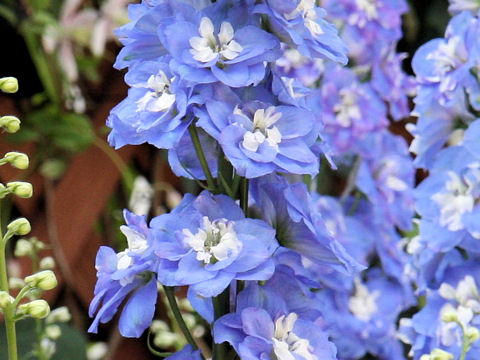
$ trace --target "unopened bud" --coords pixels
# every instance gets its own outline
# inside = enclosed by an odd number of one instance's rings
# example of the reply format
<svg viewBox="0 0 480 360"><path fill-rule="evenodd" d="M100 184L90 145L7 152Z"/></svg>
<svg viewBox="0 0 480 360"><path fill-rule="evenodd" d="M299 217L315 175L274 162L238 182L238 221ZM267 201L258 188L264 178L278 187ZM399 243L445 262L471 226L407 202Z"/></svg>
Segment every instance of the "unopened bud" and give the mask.
<svg viewBox="0 0 480 360"><path fill-rule="evenodd" d="M33 188L31 184L27 182L19 181L13 181L6 184L8 190L12 193L16 195L21 198L30 198L33 194Z"/></svg>
<svg viewBox="0 0 480 360"><path fill-rule="evenodd" d="M454 322L458 321L458 316L455 310L448 310L444 312L442 316L442 320L445 322Z"/></svg>
<svg viewBox="0 0 480 360"><path fill-rule="evenodd" d="M42 319L46 317L47 317L50 312L50 308L48 304L45 300L41 299L37 299L39 300L34 300L28 303L20 305L18 308L18 311L23 314L32 316L33 317L38 319Z"/></svg>
<svg viewBox="0 0 480 360"><path fill-rule="evenodd" d="M28 234L31 230L31 226L29 222L26 218L18 218L7 225L7 230L11 231L13 234L22 236Z"/></svg>
<svg viewBox="0 0 480 360"><path fill-rule="evenodd" d="M25 283L23 279L16 277L9 277L8 282L10 290L11 289L22 289L25 285Z"/></svg>
<svg viewBox="0 0 480 360"><path fill-rule="evenodd" d="M480 336L480 334L479 330L475 327L468 327L465 332L465 335L468 339L470 343L472 343L478 340Z"/></svg>
<svg viewBox="0 0 480 360"><path fill-rule="evenodd" d="M29 159L27 155L23 153L17 152L9 152L4 155L4 160L8 162L13 166L19 169L23 170L28 168L29 164Z"/></svg>
<svg viewBox="0 0 480 360"><path fill-rule="evenodd" d="M53 258L53 257L48 256L42 259L41 260L39 264L40 269L43 270L51 269L55 268L55 261Z"/></svg>
<svg viewBox="0 0 480 360"><path fill-rule="evenodd" d="M16 133L20 128L20 120L15 116L11 115L8 115L0 117L0 126L10 133Z"/></svg>
<svg viewBox="0 0 480 360"><path fill-rule="evenodd" d="M26 277L25 280L26 283L31 285L42 290L50 290L56 287L58 283L55 275L53 271L49 270L44 270L31 275Z"/></svg>
<svg viewBox="0 0 480 360"><path fill-rule="evenodd" d="M4 309L14 301L14 299L8 292L4 291L0 291L0 309Z"/></svg>
<svg viewBox="0 0 480 360"><path fill-rule="evenodd" d="M155 335L153 342L157 347L162 348L167 348L172 346L175 342L179 340L179 336L177 333L165 331L166 332L161 332Z"/></svg>
<svg viewBox="0 0 480 360"><path fill-rule="evenodd" d="M48 338L52 340L56 340L57 339L61 336L62 332L60 327L57 325L50 325L45 328L45 333Z"/></svg>
<svg viewBox="0 0 480 360"><path fill-rule="evenodd" d="M18 257L26 256L32 253L32 249L33 249L31 242L25 239L19 239L16 243L14 253L15 256Z"/></svg>
<svg viewBox="0 0 480 360"><path fill-rule="evenodd" d="M51 312L46 321L49 324L61 322L67 322L71 320L71 315L67 307L66 306L62 306L51 311Z"/></svg>
<svg viewBox="0 0 480 360"><path fill-rule="evenodd" d="M4 78L0 78L0 88L3 92L10 93L14 93L18 91L18 80L14 77L2 77Z"/></svg>
<svg viewBox="0 0 480 360"><path fill-rule="evenodd" d="M454 359L454 355L441 349L437 348L432 351L430 356L430 360L452 360Z"/></svg>

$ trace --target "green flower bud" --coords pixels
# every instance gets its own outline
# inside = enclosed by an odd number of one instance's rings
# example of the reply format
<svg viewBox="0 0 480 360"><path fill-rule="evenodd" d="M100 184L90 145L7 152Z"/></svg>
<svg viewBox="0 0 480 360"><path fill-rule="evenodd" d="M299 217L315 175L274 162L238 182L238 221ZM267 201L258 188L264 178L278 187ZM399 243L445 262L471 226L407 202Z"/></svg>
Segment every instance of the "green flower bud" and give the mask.
<svg viewBox="0 0 480 360"><path fill-rule="evenodd" d="M431 360L431 358L429 354L425 354L421 356L419 360Z"/></svg>
<svg viewBox="0 0 480 360"><path fill-rule="evenodd" d="M61 322L67 322L71 320L71 315L67 307L63 306L52 310L50 314L46 320L47 324L49 324Z"/></svg>
<svg viewBox="0 0 480 360"><path fill-rule="evenodd" d="M62 332L60 326L56 325L50 325L45 328L45 333L48 338L52 340L56 340L57 339L61 336Z"/></svg>
<svg viewBox="0 0 480 360"><path fill-rule="evenodd" d="M32 253L33 247L30 241L29 241L25 239L19 239L16 243L14 253L15 256L18 257L26 256Z"/></svg>
<svg viewBox="0 0 480 360"><path fill-rule="evenodd" d="M6 185L4 185L0 183L0 199L5 197L5 196L9 194L9 192L5 186Z"/></svg>
<svg viewBox="0 0 480 360"><path fill-rule="evenodd" d="M160 348L167 348L173 346L174 343L180 339L179 335L173 332L161 332L157 334L156 334L153 340L154 345Z"/></svg>
<svg viewBox="0 0 480 360"><path fill-rule="evenodd" d="M14 299L8 292L4 291L0 291L0 309L4 309L14 301Z"/></svg>
<svg viewBox="0 0 480 360"><path fill-rule="evenodd" d="M16 195L21 198L30 198L33 194L33 188L31 184L27 182L19 181L13 181L6 184L8 190L12 193Z"/></svg>
<svg viewBox="0 0 480 360"><path fill-rule="evenodd" d="M468 327L465 332L465 336L467 337L469 342L472 343L478 340L480 336L480 333L478 329L474 327Z"/></svg>
<svg viewBox="0 0 480 360"><path fill-rule="evenodd" d="M454 322L458 321L458 316L455 310L448 310L444 312L442 316L442 320L445 322Z"/></svg>
<svg viewBox="0 0 480 360"><path fill-rule="evenodd" d="M45 300L41 299L37 300L34 300L28 303L20 305L17 310L22 314L28 315L38 319L42 319L48 316L50 312L50 308L48 304Z"/></svg>
<svg viewBox="0 0 480 360"><path fill-rule="evenodd" d="M17 152L9 152L5 154L3 159L8 162L13 166L19 169L23 170L28 168L29 164L29 159L27 155L23 153Z"/></svg>
<svg viewBox="0 0 480 360"><path fill-rule="evenodd" d="M10 93L14 93L18 91L18 80L14 77L2 77L4 78L0 78L0 88L3 92Z"/></svg>
<svg viewBox="0 0 480 360"><path fill-rule="evenodd" d="M31 226L29 222L26 218L18 218L7 225L7 229L11 232L16 235L20 235L22 236L28 234L31 230Z"/></svg>
<svg viewBox="0 0 480 360"><path fill-rule="evenodd" d="M25 283L23 279L16 277L9 277L8 282L10 290L11 289L22 289L25 285Z"/></svg>
<svg viewBox="0 0 480 360"><path fill-rule="evenodd" d="M430 356L430 360L452 360L454 359L454 355L441 349L437 348L432 351Z"/></svg>
<svg viewBox="0 0 480 360"><path fill-rule="evenodd" d="M42 258L40 261L39 266L41 270L44 270L51 269L55 268L55 259L54 261L53 257L47 256L49 257Z"/></svg>
<svg viewBox="0 0 480 360"><path fill-rule="evenodd" d="M20 128L20 120L15 116L11 115L8 115L0 117L0 126L4 128L6 132L12 133L16 133Z"/></svg>
<svg viewBox="0 0 480 360"><path fill-rule="evenodd" d="M43 270L32 275L28 276L24 279L26 283L34 287L38 288L42 290L50 290L56 287L58 283L55 275L53 271L49 270Z"/></svg>
<svg viewBox="0 0 480 360"><path fill-rule="evenodd" d="M87 347L87 359L92 360L100 360L104 359L107 355L109 349L106 343L102 342L98 342L96 343L90 343Z"/></svg>

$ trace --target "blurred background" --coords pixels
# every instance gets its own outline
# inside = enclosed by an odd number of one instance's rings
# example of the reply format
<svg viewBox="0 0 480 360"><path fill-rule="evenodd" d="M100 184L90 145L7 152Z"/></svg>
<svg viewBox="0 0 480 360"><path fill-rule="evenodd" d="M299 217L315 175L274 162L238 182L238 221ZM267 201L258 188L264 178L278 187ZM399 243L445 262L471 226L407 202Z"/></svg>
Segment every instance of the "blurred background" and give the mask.
<svg viewBox="0 0 480 360"><path fill-rule="evenodd" d="M86 330L90 324L88 309L96 280L94 264L98 248L104 244L121 251L125 246L125 239L118 229L123 222L122 209L131 207L132 195L136 198L137 205L151 197L153 203L151 214L159 214L173 207L180 197L192 184L178 179L171 173L163 153L150 146L127 146L116 152L106 141L108 130L104 123L110 110L126 96L127 88L123 80L124 73L111 67L121 46L113 34L114 29L127 22L127 0L0 0L0 33L2 37L0 60L0 76L15 76L19 82L19 91L12 95L0 94L0 115L16 115L23 123L18 134L0 134L0 153L16 150L29 154L31 165L26 173L5 166L0 169L0 181L25 180L34 184L34 196L30 200L14 199L10 202L2 201L1 220L24 216L30 220L33 229L31 235L48 244L41 256L51 255L55 260L59 287L43 294L53 308L67 305L73 317L57 342L57 351L53 359L87 359L86 345L102 341L106 355L97 354L97 359L153 359L146 346L146 335L140 339L124 339L119 335L115 321L101 327L98 335L87 334ZM433 38L442 36L449 17L447 0L410 1L411 10L404 18L404 38L397 49L409 55L404 65L409 74L411 56L420 45ZM31 273L31 260L14 255L15 242L10 243L9 275L21 278ZM18 324L21 352L28 353L31 342L32 330L28 322ZM4 331L1 326L0 354L6 354ZM152 185L144 185L141 175ZM165 317L160 307L159 318Z"/></svg>

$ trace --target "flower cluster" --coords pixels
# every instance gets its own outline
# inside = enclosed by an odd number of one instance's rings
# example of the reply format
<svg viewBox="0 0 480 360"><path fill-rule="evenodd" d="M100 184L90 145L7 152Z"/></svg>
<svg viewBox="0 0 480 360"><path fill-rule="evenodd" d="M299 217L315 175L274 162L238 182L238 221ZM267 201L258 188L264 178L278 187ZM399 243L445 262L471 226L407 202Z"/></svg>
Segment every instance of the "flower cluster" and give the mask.
<svg viewBox="0 0 480 360"><path fill-rule="evenodd" d="M123 336L138 337L152 324L159 283L163 285L170 304L175 309L173 287L188 287L187 297L195 311L212 327L213 360L234 359L358 359L370 355L382 359L404 359L403 341L411 344L414 357L435 356L440 350L457 355L475 346L478 309L478 292L465 264L465 256L472 264L477 257L480 175L478 101L478 19L470 2L452 2L451 11L460 13L452 19L445 38L434 40L420 48L414 58L415 80L401 70L405 55L395 52L401 33L401 17L408 9L406 1L365 0L314 1L310 0L220 0L216 1L172 0L143 1L129 7L130 22L116 31L124 45L114 66L127 70L125 81L130 87L127 97L112 110L106 124L112 129L108 139L113 147L146 143L167 151L170 167L179 176L195 180L206 190L197 195L187 194L172 211L150 219L125 211L127 248L119 253L102 246L97 257L98 281L89 314L95 318L89 330L96 333L99 324L111 320L127 297L118 323ZM415 139L409 149L417 154L414 166L406 141L389 130L409 114L408 97L416 91L415 112L420 118L411 128ZM191 343L169 359L201 359L196 343L184 325L185 338ZM398 316L417 304L417 296L425 296L428 304L417 315L398 324ZM427 166L431 175L415 189L415 166ZM419 214L418 233L405 240L401 236L414 233L414 210ZM468 129L457 132L459 115ZM438 334L451 337L438 343ZM438 151L451 139L451 147ZM477 350L467 353L474 358Z"/></svg>

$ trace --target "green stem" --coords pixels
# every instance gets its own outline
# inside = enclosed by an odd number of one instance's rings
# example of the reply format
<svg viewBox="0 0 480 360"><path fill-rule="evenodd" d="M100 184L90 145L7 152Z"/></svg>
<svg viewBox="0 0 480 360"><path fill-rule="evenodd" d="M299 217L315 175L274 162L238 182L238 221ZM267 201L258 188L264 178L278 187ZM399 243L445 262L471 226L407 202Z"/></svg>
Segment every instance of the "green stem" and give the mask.
<svg viewBox="0 0 480 360"><path fill-rule="evenodd" d="M240 205L245 215L245 217L248 217L248 194L249 182L247 178L243 178L241 181L241 190L240 188L241 194L240 201Z"/></svg>
<svg viewBox="0 0 480 360"><path fill-rule="evenodd" d="M195 123L192 123L188 128L190 136L192 140L196 153L201 165L203 171L206 177L207 182L208 186L211 191L215 191L216 188L214 179L211 173L204 153L202 148L196 127Z"/></svg>
<svg viewBox="0 0 480 360"><path fill-rule="evenodd" d="M221 294L213 298L213 302L214 310L215 320L228 313L229 311L229 301L230 303L229 294L229 288L227 287ZM213 349L212 360L226 360L226 355L228 351L228 344L225 342L220 344L214 343L213 345Z"/></svg>
<svg viewBox="0 0 480 360"><path fill-rule="evenodd" d="M195 341L188 328L182 316L177 303L174 293L174 289L175 288L163 285L168 302L174 316L183 334L190 345L196 350L198 350L198 346Z"/></svg>
<svg viewBox="0 0 480 360"><path fill-rule="evenodd" d="M16 306L13 302L5 308L4 313L9 357L9 360L18 360L17 346L16 335L15 322L15 318L14 320ZM0 248L0 289L3 291L9 292L6 259L5 249L6 247L6 241L3 240L3 234L0 227ZM1 201L0 203L0 209L1 207ZM1 219L1 213L0 216Z"/></svg>

